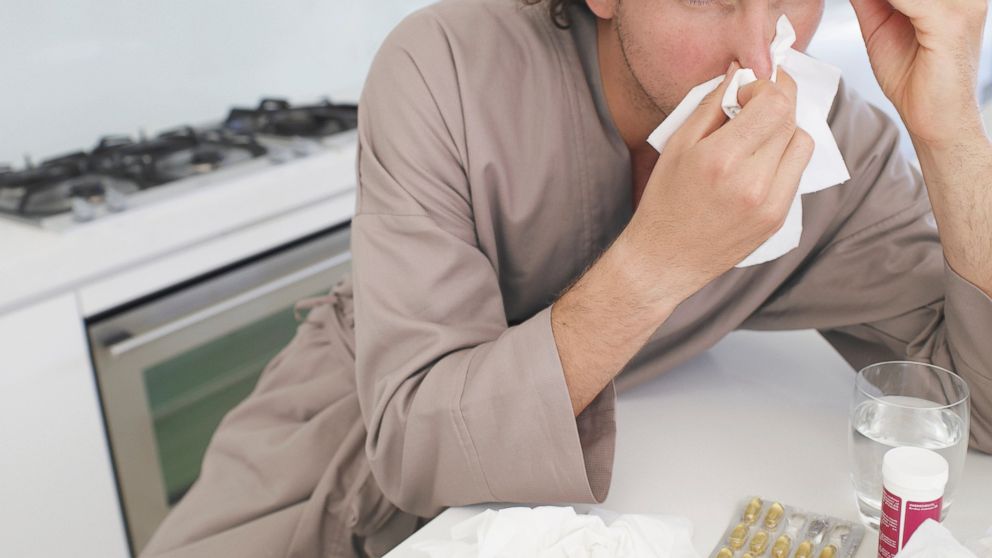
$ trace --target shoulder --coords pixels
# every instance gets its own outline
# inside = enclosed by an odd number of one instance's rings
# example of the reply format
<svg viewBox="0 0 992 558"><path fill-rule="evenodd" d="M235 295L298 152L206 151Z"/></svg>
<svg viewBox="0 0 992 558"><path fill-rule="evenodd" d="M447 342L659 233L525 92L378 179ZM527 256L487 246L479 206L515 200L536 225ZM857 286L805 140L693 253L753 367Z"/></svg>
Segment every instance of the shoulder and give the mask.
<svg viewBox="0 0 992 558"><path fill-rule="evenodd" d="M487 125L507 113L507 103L519 102L520 92L538 87L522 74L547 72L547 64L535 64L552 40L548 28L552 26L542 6L528 6L517 0L444 0L409 14L389 34L378 50L367 76L359 104L359 166L363 183L360 204L365 211L420 213L458 206L459 216L470 212L463 202L470 197L465 175L473 144L469 139L470 131L483 130L490 136L504 136L509 122ZM383 202L387 191L405 202ZM382 166L378 174L372 167Z"/></svg>
<svg viewBox="0 0 992 558"><path fill-rule="evenodd" d="M450 150L465 164L472 144L467 135L484 132L489 138L519 138L521 127L555 107L567 112L568 104L561 101L565 96L574 103L574 84L581 72L571 33L554 26L544 4L526 5L519 0L444 0L411 13L390 33L381 46L368 73L360 102L359 128L372 133L377 129L391 131L378 135L396 137L399 128L408 127L412 137L424 138L423 130L396 122L401 119L437 124L432 129L441 131Z"/></svg>
<svg viewBox="0 0 992 558"><path fill-rule="evenodd" d="M479 49L488 46L486 41L498 40L496 46L503 47L540 39L550 25L550 20L543 4L527 5L519 0L442 0L411 13L394 30L386 41L387 45L392 41L408 44L421 41L427 35L441 35L456 41L458 47Z"/></svg>
<svg viewBox="0 0 992 558"><path fill-rule="evenodd" d="M526 5L519 0L443 0L409 14L387 37L374 59L365 87L373 87L382 74L412 67L429 86L456 87L469 94L480 95L496 86L526 86L527 73L533 71L546 73L549 65L560 65L564 46L570 39L569 33L553 26L544 4Z"/></svg>
<svg viewBox="0 0 992 558"><path fill-rule="evenodd" d="M380 55L388 55L396 51L403 51L418 62L429 63L442 60L458 60L482 57L508 57L536 47L549 46L553 37L552 26L544 5L526 5L519 0L443 0L412 13L402 20L387 37L380 48Z"/></svg>

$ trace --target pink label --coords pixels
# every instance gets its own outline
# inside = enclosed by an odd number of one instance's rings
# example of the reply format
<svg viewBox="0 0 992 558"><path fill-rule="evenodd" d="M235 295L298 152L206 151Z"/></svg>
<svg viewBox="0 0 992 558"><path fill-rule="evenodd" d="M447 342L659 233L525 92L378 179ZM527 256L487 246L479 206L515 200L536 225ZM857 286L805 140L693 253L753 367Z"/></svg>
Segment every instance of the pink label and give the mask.
<svg viewBox="0 0 992 558"><path fill-rule="evenodd" d="M942 498L927 502L919 502L905 501L883 488L880 522L878 554L879 558L893 558L908 541L911 536L923 521L929 518L939 521L942 505Z"/></svg>

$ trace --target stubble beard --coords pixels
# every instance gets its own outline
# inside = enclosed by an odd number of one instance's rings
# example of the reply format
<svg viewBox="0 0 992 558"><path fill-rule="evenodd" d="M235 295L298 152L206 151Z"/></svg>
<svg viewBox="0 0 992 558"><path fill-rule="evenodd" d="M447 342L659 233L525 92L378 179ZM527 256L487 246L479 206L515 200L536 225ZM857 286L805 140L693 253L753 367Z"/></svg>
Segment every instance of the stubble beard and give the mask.
<svg viewBox="0 0 992 558"><path fill-rule="evenodd" d="M626 72L627 79L624 80L623 86L630 100L638 110L650 114L654 114L663 118L667 117L671 110L665 108L669 103L651 94L644 85L645 82L634 68L630 61L632 56L648 56L647 52L637 46L627 30L625 24L625 13L623 9L623 0L617 0L616 15L612 20L615 32L618 38L621 53Z"/></svg>

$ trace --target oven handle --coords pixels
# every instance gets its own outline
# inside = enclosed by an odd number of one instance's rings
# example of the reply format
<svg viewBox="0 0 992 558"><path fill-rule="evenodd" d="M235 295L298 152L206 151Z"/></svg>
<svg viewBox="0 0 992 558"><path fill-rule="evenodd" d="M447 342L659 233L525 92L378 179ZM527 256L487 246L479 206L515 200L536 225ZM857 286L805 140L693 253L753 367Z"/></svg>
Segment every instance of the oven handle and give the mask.
<svg viewBox="0 0 992 558"><path fill-rule="evenodd" d="M178 331L222 314L234 308L335 267L345 263L351 259L351 251L345 251L332 257L269 282L225 300L192 313L145 332L108 346L107 350L111 356L116 358L170 335Z"/></svg>

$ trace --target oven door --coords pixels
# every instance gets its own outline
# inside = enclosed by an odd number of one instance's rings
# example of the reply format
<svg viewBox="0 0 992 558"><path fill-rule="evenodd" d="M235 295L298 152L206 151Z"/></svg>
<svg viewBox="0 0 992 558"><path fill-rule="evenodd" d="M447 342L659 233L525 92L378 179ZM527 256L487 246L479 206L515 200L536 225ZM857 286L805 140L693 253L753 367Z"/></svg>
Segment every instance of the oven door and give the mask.
<svg viewBox="0 0 992 558"><path fill-rule="evenodd" d="M297 300L326 292L350 270L349 231L346 226L267 254L93 321L88 331L131 548L137 556L168 512L197 478L205 449L222 417L252 391L263 368L290 341L296 330L293 307Z"/></svg>

